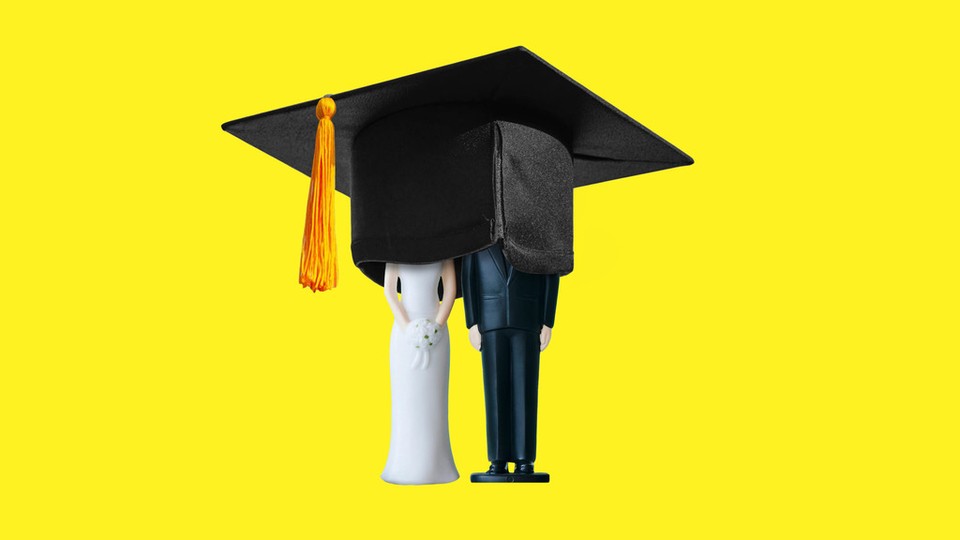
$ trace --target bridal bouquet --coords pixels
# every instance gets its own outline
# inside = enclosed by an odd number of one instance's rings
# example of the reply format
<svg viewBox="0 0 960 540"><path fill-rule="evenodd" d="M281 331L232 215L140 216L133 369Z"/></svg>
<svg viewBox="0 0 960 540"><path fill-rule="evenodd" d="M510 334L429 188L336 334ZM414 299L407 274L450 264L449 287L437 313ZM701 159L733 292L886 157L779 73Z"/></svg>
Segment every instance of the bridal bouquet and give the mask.
<svg viewBox="0 0 960 540"><path fill-rule="evenodd" d="M427 369L429 366L429 352L441 339L440 326L437 322L429 319L424 318L411 321L405 331L407 340L414 348L415 352L413 360L411 364L411 369Z"/></svg>

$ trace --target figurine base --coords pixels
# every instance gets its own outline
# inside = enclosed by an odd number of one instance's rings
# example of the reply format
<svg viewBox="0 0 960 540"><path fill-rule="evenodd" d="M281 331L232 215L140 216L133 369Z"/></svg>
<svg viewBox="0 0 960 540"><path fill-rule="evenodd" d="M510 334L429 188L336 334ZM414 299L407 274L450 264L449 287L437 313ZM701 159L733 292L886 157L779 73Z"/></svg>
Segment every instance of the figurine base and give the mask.
<svg viewBox="0 0 960 540"><path fill-rule="evenodd" d="M471 474L470 479L471 483L549 483L550 477L548 473L540 472L536 472L532 474L518 474L514 473L496 474L490 474L486 472Z"/></svg>

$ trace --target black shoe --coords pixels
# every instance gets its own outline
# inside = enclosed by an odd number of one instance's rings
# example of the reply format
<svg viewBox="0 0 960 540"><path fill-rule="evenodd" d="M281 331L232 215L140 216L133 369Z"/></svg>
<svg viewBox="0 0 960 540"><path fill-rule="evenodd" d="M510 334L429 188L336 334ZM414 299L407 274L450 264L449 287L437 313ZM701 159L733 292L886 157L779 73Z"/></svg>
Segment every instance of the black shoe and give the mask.
<svg viewBox="0 0 960 540"><path fill-rule="evenodd" d="M506 474L508 473L506 465L506 462L500 461L492 461L490 467L487 472L487 474Z"/></svg>
<svg viewBox="0 0 960 540"><path fill-rule="evenodd" d="M533 462L526 461L516 462L515 474L534 474L534 469Z"/></svg>

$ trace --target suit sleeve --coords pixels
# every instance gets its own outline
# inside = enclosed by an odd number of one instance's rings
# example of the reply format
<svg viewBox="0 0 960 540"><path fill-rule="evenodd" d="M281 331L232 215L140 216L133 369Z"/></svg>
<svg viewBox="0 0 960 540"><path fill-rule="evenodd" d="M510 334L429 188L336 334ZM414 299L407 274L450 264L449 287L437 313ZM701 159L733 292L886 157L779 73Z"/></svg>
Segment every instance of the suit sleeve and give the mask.
<svg viewBox="0 0 960 540"><path fill-rule="evenodd" d="M476 277L474 268L475 260L474 254L468 254L462 259L461 280L461 285L466 325L468 329L477 324L478 319L475 290L475 281Z"/></svg>
<svg viewBox="0 0 960 540"><path fill-rule="evenodd" d="M557 274L546 275L546 281L545 286L546 290L544 306L544 325L553 328L554 326L560 276Z"/></svg>

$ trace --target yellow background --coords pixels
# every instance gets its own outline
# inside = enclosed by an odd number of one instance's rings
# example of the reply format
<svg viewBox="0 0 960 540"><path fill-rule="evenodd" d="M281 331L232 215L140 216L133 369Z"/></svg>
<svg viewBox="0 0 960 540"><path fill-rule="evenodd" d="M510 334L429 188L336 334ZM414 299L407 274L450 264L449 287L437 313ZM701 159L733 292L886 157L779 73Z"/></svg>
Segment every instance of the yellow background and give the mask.
<svg viewBox="0 0 960 540"><path fill-rule="evenodd" d="M496 537L786 538L958 538L958 523L956 44L956 16L934 3L736 2L381 4L358 2L19 5L4 7L2 108L0 418L0 538L413 538ZM472 486L466 475L486 468L480 356L468 346L459 303L452 318L451 439L462 479L445 486L396 487L379 480L389 440L388 311L380 290L362 277L342 250L343 280L336 292L311 295L296 282L308 179L219 129L224 121L427 69L522 44L696 158L696 165L578 189L575 196L576 272L562 280L555 339L542 359L538 468L554 475L549 486ZM349 243L349 200L338 195L338 241Z"/></svg>

